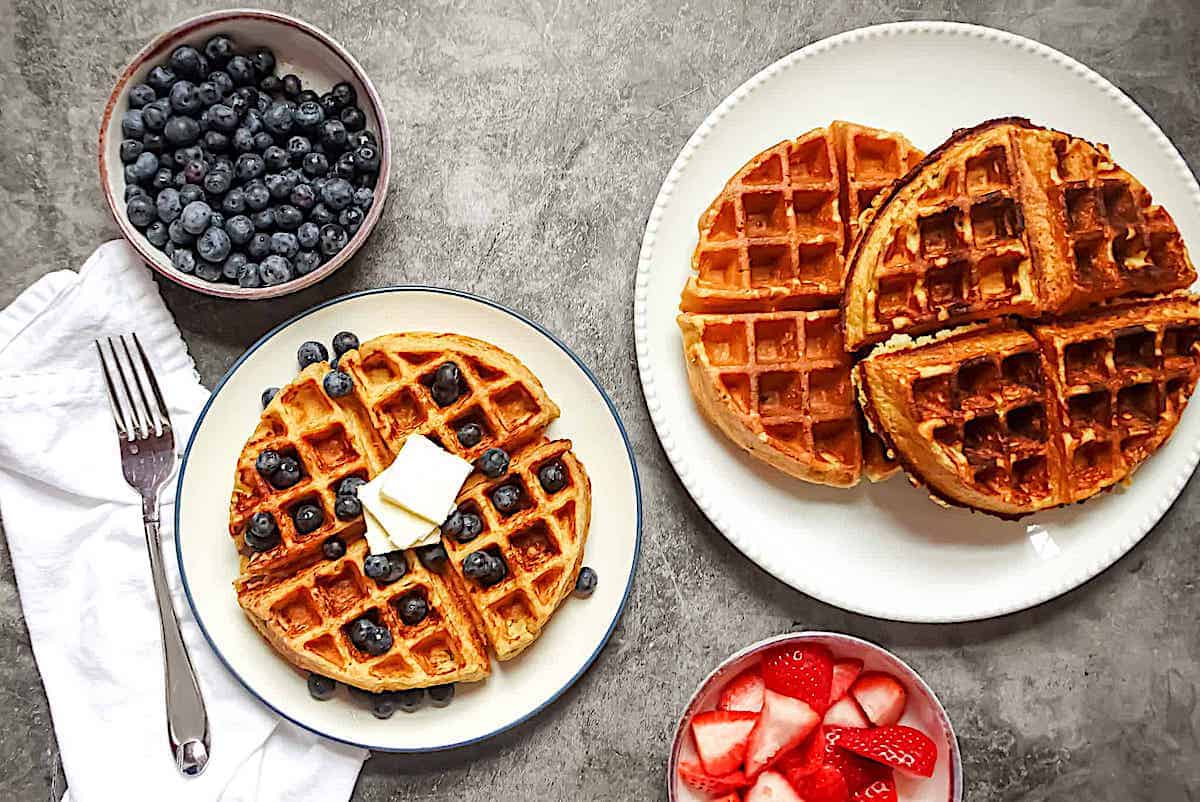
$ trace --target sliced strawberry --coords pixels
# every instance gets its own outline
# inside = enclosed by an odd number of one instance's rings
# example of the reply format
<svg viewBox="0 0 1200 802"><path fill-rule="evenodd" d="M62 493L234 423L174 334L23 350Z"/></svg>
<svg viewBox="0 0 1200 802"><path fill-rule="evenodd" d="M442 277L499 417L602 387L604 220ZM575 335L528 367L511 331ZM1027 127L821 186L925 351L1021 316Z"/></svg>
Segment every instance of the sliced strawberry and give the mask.
<svg viewBox="0 0 1200 802"><path fill-rule="evenodd" d="M720 710L745 711L757 713L762 709L764 684L761 672L755 667L740 674L727 684L721 692L717 706Z"/></svg>
<svg viewBox="0 0 1200 802"><path fill-rule="evenodd" d="M787 778L796 792L800 795L805 802L849 802L850 797L846 781L836 769L830 766L822 765L815 771L806 775L793 778Z"/></svg>
<svg viewBox="0 0 1200 802"><path fill-rule="evenodd" d="M937 757L937 747L930 738L918 730L907 726L893 725L866 730L858 729L830 728L830 732L835 733L836 745L840 748L857 754L884 765L923 777L932 776Z"/></svg>
<svg viewBox="0 0 1200 802"><path fill-rule="evenodd" d="M830 704L834 703L843 698L863 669L863 661L856 659L838 659L833 665L831 687Z"/></svg>
<svg viewBox="0 0 1200 802"><path fill-rule="evenodd" d="M746 794L746 802L809 802L800 797L783 776L773 771L764 771Z"/></svg>
<svg viewBox="0 0 1200 802"><path fill-rule="evenodd" d="M899 802L894 780L890 775L872 783L856 792L851 798L851 802Z"/></svg>
<svg viewBox="0 0 1200 802"><path fill-rule="evenodd" d="M860 675L850 689L850 693L858 703L872 724L876 726L889 726L897 723L903 714L906 704L907 694L903 686L893 676L880 672L867 672Z"/></svg>
<svg viewBox="0 0 1200 802"><path fill-rule="evenodd" d="M767 689L764 693L764 705L758 722L750 734L745 763L746 775L753 779L774 761L801 743L819 725L820 717L806 702Z"/></svg>
<svg viewBox="0 0 1200 802"><path fill-rule="evenodd" d="M824 725L858 728L866 728L872 726L857 703L852 697L846 696L834 703L826 713L823 721Z"/></svg>
<svg viewBox="0 0 1200 802"><path fill-rule="evenodd" d="M721 776L713 776L707 773L699 763L694 761L684 761L679 764L678 775L685 784L696 790L716 796L736 792L749 785L749 781L743 772L737 771Z"/></svg>
<svg viewBox="0 0 1200 802"><path fill-rule="evenodd" d="M745 757L748 739L758 719L758 714L744 711L713 710L697 714L692 721L692 731L701 763L707 773L716 776L725 775L740 768Z"/></svg>
<svg viewBox="0 0 1200 802"><path fill-rule="evenodd" d="M833 665L832 653L825 647L815 644L802 644L777 648L767 653L763 665L762 672L766 688L787 696L800 699L822 715L829 705Z"/></svg>
<svg viewBox="0 0 1200 802"><path fill-rule="evenodd" d="M780 757L774 764L774 770L782 774L791 782L796 778L813 773L825 763L826 751L825 737L822 727L818 726L802 743Z"/></svg>
<svg viewBox="0 0 1200 802"><path fill-rule="evenodd" d="M825 764L834 767L846 781L848 789L852 794L880 779L891 777L891 769L844 750L837 746L842 733L854 731L835 727L823 727L826 739L824 760Z"/></svg>

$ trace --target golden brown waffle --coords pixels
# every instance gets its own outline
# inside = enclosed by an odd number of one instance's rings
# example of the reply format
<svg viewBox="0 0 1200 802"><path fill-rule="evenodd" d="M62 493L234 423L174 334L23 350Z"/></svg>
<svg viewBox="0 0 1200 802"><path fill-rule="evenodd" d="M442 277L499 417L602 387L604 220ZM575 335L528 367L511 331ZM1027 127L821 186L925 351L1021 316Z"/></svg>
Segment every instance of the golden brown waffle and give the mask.
<svg viewBox="0 0 1200 802"><path fill-rule="evenodd" d="M446 334L406 333L381 336L340 357L339 366L355 380L353 393L330 399L321 386L330 364L311 364L273 398L239 457L231 503L230 532L244 557L236 588L240 604L260 632L293 664L368 690L379 691L481 679L490 671L485 644L489 636L499 659L507 659L532 643L577 579L590 519L590 484L568 441L544 442L543 431L560 413L535 376L512 355L478 339ZM467 482L462 500L480 510L486 529L475 544L446 543L449 552L465 555L479 548L499 548L510 568L509 578L485 593L448 566L440 575L429 572L407 551L408 575L395 584L382 586L362 574L364 520L338 521L335 514L336 488L349 475L371 480L391 463L395 454L410 434L424 435L469 461L495 446L514 454L511 473L526 491L523 510L503 519L486 498L473 495L486 482L479 473ZM367 611L391 631L396 645L381 657L370 657L350 646L342 628ZM279 491L258 473L254 463L266 448L299 460L303 476L295 486ZM243 540L248 521L257 511L273 514L280 531L280 543L263 553L251 551ZM438 406L430 391L434 371L447 360L458 365L462 379L460 397L446 407ZM436 614L415 627L404 627L390 605L413 590L423 593ZM547 495L536 478L536 469L558 458L568 470L568 487ZM292 517L297 506L313 502L325 513L322 525L308 536L297 533ZM482 441L469 449L458 442L456 430L471 421L483 430ZM325 561L321 545L333 535L347 543L346 555Z"/></svg>
<svg viewBox="0 0 1200 802"><path fill-rule="evenodd" d="M531 444L512 455L508 472L495 480L474 473L458 498L459 510L478 514L483 522L483 533L465 544L445 537L445 546L481 628L500 661L516 657L536 639L554 611L571 592L578 577L590 523L590 479L573 453L569 439ZM462 573L463 562L469 554L482 550L502 558L508 569L504 580L487 588ZM521 488L521 506L505 516L491 501L494 491L505 484ZM564 465L567 481L563 488L551 494L539 482L538 470L556 461Z"/></svg>
<svg viewBox="0 0 1200 802"><path fill-rule="evenodd" d="M680 314L688 379L701 410L736 444L784 473L809 481L836 486L851 486L859 480L862 464L858 417L850 381L850 360L843 348L836 309L810 312L791 311L717 315Z"/></svg>
<svg viewBox="0 0 1200 802"><path fill-rule="evenodd" d="M912 479L926 485L935 498L1009 518L1085 499L1127 477L1171 434L1200 373L1200 304L1194 296L1179 295L1114 304L1027 330L976 324L915 340L901 336L879 347L855 367L855 382L870 425L898 455Z"/></svg>
<svg viewBox="0 0 1200 802"><path fill-rule="evenodd" d="M927 157L882 197L851 257L843 304L846 345L850 350L885 339L892 333L919 333L964 322L1006 315L1033 317L1070 312L1120 295L1171 291L1188 286L1197 278L1177 229L1165 210L1153 205L1148 191L1132 176L1114 164L1106 147L1033 125L1024 119L1005 118L959 132Z"/></svg>
<svg viewBox="0 0 1200 802"><path fill-rule="evenodd" d="M835 338L841 349L836 306L840 301L847 253L874 198L924 155L899 134L839 121L763 151L741 168L701 217L692 274L682 294L680 322L690 383L700 409L736 444L786 474L809 481L845 487L857 483L862 472L877 481L894 474L896 467L877 440L858 423L849 381L849 361L825 352Z"/></svg>
<svg viewBox="0 0 1200 802"><path fill-rule="evenodd" d="M342 560L317 562L277 582L249 587L239 581L239 602L254 625L279 653L300 669L311 671L366 690L378 692L484 679L491 672L485 642L473 622L473 614L453 574L445 567L442 575L426 570L412 552L404 552L409 568L404 578L384 586L364 575L362 565L367 552L365 539L351 544ZM354 647L346 631L351 621L364 616L388 628L394 643L384 655L371 656ZM412 593L425 599L430 613L419 623L410 627L402 622L397 606Z"/></svg>

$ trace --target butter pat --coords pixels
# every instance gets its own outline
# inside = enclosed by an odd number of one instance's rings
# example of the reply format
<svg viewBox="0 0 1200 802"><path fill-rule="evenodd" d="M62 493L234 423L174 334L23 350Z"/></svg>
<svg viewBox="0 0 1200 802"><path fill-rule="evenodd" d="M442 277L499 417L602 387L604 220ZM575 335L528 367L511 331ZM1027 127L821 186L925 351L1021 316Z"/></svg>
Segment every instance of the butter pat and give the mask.
<svg viewBox="0 0 1200 802"><path fill-rule="evenodd" d="M358 497L363 506L367 525L368 546L372 554L383 553L376 548L391 551L410 548L425 541L432 535L439 534L438 525L413 513L406 509L383 498L380 491L397 465L393 464L374 479L359 488ZM378 528L373 543L371 534L373 522Z"/></svg>
<svg viewBox="0 0 1200 802"><path fill-rule="evenodd" d="M472 470L472 464L444 450L423 436L411 435L406 440L391 467L378 477L383 480L380 492L382 498L429 522L440 525L453 509L456 498L465 480ZM387 523L381 519L388 531L394 535Z"/></svg>
<svg viewBox="0 0 1200 802"><path fill-rule="evenodd" d="M365 522L365 538L368 545L369 553L374 555L387 553L396 550L396 548L375 516L364 508L363 514Z"/></svg>

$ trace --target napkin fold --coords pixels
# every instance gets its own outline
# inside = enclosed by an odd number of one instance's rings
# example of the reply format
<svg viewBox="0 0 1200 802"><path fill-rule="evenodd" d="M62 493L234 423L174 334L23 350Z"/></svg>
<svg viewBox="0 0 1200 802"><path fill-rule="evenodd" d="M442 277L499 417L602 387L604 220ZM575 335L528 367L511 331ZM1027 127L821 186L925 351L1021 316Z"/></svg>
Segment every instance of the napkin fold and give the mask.
<svg viewBox="0 0 1200 802"><path fill-rule="evenodd" d="M33 650L47 692L71 802L109 802L114 799L243 802L333 802L349 798L367 751L330 742L278 718L236 682L205 642L183 597L174 554L174 476L163 489L161 520L168 582L207 707L211 737L211 758L204 775L186 779L177 774L167 741L161 640L141 519L139 496L122 479L116 436L92 341L99 337L136 331L154 367L175 428L177 452L181 452L209 393L201 384L185 345L147 269L123 240L102 245L79 270L46 274L0 313L0 509Z"/></svg>

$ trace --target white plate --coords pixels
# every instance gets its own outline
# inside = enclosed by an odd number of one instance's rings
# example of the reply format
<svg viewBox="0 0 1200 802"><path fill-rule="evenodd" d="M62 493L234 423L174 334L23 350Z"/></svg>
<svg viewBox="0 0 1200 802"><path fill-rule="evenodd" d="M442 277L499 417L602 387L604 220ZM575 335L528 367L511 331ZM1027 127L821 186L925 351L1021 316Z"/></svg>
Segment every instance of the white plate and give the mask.
<svg viewBox="0 0 1200 802"><path fill-rule="evenodd" d="M320 735L377 750L428 751L459 746L493 736L534 715L565 691L591 664L612 632L628 595L640 546L641 508L637 474L631 447L614 406L586 367L547 330L490 301L449 290L405 287L370 291L333 300L308 311L272 331L248 350L217 385L193 432L180 471L176 512L177 550L184 587L198 622L218 656L250 692L283 716ZM307 339L327 342L342 329L353 330L362 340L398 330L446 331L482 338L513 353L533 371L562 412L548 434L571 439L591 478L594 503L585 560L600 575L598 588L589 600L567 599L534 645L512 662L493 662L493 675L482 683L461 684L452 705L378 720L342 693L326 703L310 698L304 678L269 647L247 620L236 601L232 583L238 573L238 556L229 536L227 519L234 467L241 448L260 418L262 389L284 384L296 374L296 348Z"/></svg>
<svg viewBox="0 0 1200 802"><path fill-rule="evenodd" d="M839 118L902 132L922 149L932 149L955 129L1012 114L1111 145L1116 161L1140 178L1174 217L1188 243L1200 243L1200 188L1172 144L1140 108L1095 72L1042 44L993 29L950 23L899 23L860 29L815 43L771 65L736 90L704 122L680 153L657 198L643 241L635 292L635 328L638 362L647 403L666 453L697 504L735 546L781 581L831 604L876 617L919 622L947 622L985 618L1031 607L1078 586L1114 562L1144 536L1177 497L1199 458L1200 404L1190 405L1171 441L1142 467L1132 485L1075 507L1008 523L960 510L941 510L901 479L849 491L823 488L788 479L740 452L703 419L691 401L675 319L679 295L689 273L698 216L738 167L759 150Z"/></svg>

